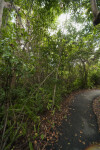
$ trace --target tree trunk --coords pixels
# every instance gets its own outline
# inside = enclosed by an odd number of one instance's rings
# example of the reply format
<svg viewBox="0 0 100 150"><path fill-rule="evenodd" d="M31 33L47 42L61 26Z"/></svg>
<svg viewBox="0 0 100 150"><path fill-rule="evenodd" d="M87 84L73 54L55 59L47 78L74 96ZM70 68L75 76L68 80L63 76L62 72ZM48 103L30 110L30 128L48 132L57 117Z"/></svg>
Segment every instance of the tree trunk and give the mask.
<svg viewBox="0 0 100 150"><path fill-rule="evenodd" d="M56 90L57 84L58 83L55 83L54 87L53 96L53 100L52 109L52 111L55 103ZM57 82L58 76L58 75L59 63L57 69L56 74L56 78L55 78Z"/></svg>
<svg viewBox="0 0 100 150"><path fill-rule="evenodd" d="M59 61L56 71L56 78L55 76L56 82L54 86L53 97L52 110L53 110L55 102L56 90L57 86L58 74L59 69L61 60L61 55L62 51L63 50L59 49L59 58L60 56Z"/></svg>
<svg viewBox="0 0 100 150"><path fill-rule="evenodd" d="M83 69L84 73L83 71L84 77L83 82L84 86L82 86L86 88L87 86L87 76L88 74L86 68L85 62L81 62L83 63Z"/></svg>
<svg viewBox="0 0 100 150"><path fill-rule="evenodd" d="M97 3L96 5L96 0L91 0L91 6L94 17L95 18L97 16L98 12Z"/></svg>
<svg viewBox="0 0 100 150"><path fill-rule="evenodd" d="M4 0L0 0L0 27L1 29L2 22L2 18L4 5L5 4Z"/></svg>
<svg viewBox="0 0 100 150"><path fill-rule="evenodd" d="M93 22L94 26L100 23L100 11L99 13L97 5L96 0L91 0L91 7L93 14L94 18Z"/></svg>
<svg viewBox="0 0 100 150"><path fill-rule="evenodd" d="M7 2L3 1L5 0L0 0L0 27L1 29L2 21L3 11L4 7L7 8L13 8L16 12L19 20L18 20L20 25L23 27L20 15L18 11L19 11L19 7L18 7L14 5L11 4L13 3Z"/></svg>
<svg viewBox="0 0 100 150"><path fill-rule="evenodd" d="M2 21L3 12L4 6L6 8L10 8L11 6L12 5L8 2L3 1L5 0L0 0L0 27L1 29Z"/></svg>

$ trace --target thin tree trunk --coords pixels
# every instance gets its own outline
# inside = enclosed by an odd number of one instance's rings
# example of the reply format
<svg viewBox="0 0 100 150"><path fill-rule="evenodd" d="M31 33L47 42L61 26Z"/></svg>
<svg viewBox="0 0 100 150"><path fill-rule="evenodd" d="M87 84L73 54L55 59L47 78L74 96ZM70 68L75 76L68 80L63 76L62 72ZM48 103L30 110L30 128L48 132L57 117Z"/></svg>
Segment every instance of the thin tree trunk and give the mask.
<svg viewBox="0 0 100 150"><path fill-rule="evenodd" d="M82 61L84 74L84 80L83 78L84 82L84 84L83 82L85 88L87 85L87 78L88 72L87 74L86 66L84 61Z"/></svg>
<svg viewBox="0 0 100 150"><path fill-rule="evenodd" d="M0 0L0 27L1 29L2 22L2 18L4 5L4 0Z"/></svg>
<svg viewBox="0 0 100 150"><path fill-rule="evenodd" d="M94 17L95 18L97 16L98 12L97 3L96 5L96 0L91 0L91 6Z"/></svg>
<svg viewBox="0 0 100 150"><path fill-rule="evenodd" d="M56 91L57 84L55 83L53 95L53 99L52 110L53 108L55 103L55 99ZM58 75L59 63L57 68L56 75L56 82L58 78Z"/></svg>
<svg viewBox="0 0 100 150"><path fill-rule="evenodd" d="M60 46L59 53L59 58L60 56L58 64L56 71L56 77L55 78L57 82L58 76L58 72L61 60L61 56L62 50ZM54 86L53 97L52 110L53 110L55 102L56 90L57 84L56 82Z"/></svg>
<svg viewBox="0 0 100 150"><path fill-rule="evenodd" d="M21 17L18 11L19 11L19 8L16 6L11 4L11 3L3 1L5 0L0 0L0 27L1 29L2 21L3 11L4 7L7 8L13 8L16 12L19 20L19 24L23 27L22 20L21 22Z"/></svg>

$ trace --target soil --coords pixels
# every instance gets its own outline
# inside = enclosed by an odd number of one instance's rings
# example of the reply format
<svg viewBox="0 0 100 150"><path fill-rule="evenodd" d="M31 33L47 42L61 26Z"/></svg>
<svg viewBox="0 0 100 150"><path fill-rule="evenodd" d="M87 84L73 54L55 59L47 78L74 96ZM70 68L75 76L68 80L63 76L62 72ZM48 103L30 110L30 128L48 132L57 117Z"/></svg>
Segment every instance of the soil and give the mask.
<svg viewBox="0 0 100 150"><path fill-rule="evenodd" d="M95 114L97 118L99 130L100 133L100 97L98 97L98 98L94 100L93 105L93 109Z"/></svg>

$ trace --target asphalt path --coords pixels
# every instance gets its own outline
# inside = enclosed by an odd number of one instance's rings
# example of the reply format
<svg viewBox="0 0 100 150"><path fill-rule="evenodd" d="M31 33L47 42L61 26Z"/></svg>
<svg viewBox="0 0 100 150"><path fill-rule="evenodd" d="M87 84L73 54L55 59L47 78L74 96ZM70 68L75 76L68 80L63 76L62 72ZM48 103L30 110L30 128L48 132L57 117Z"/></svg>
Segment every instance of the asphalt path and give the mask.
<svg viewBox="0 0 100 150"><path fill-rule="evenodd" d="M62 122L61 126L59 128L58 126L59 136L58 142L51 146L47 146L46 149L47 150L84 150L92 144L93 144L96 142L100 142L100 134L98 131L97 119L93 111L93 101L96 97L100 96L100 90L90 90L92 91L87 91L79 94L75 96L74 100L72 104L69 109L69 113L67 117ZM100 150L99 148L96 150Z"/></svg>

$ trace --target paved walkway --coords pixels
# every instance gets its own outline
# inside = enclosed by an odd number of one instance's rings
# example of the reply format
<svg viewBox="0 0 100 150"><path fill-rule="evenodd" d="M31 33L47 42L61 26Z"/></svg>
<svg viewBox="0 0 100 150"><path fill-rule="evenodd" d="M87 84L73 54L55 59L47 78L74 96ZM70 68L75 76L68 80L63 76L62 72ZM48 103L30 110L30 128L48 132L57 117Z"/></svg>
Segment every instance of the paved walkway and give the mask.
<svg viewBox="0 0 100 150"><path fill-rule="evenodd" d="M95 114L93 112L93 106L92 108L93 99L94 99L99 96L100 96L100 90L91 90L93 91L88 91L80 94L76 96L72 105L70 108L69 114L67 118L68 119L63 120L62 124L58 129L60 133L59 139L57 144L56 142L53 146L48 146L47 145L46 150L84 150L90 145L95 142L100 142L100 135L98 132L98 127Z"/></svg>

